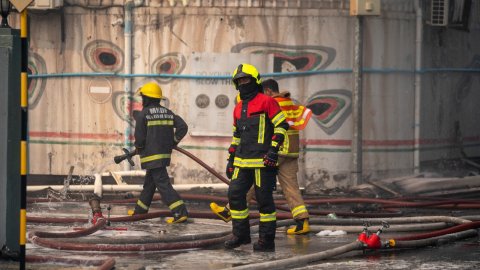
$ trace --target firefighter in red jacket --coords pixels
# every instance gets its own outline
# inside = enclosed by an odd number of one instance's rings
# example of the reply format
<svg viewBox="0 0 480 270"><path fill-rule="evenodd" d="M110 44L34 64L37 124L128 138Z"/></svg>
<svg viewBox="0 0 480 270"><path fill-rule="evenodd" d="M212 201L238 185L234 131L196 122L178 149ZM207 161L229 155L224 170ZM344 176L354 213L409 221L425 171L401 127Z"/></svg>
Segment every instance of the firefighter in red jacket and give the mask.
<svg viewBox="0 0 480 270"><path fill-rule="evenodd" d="M249 219L249 211L246 199L246 195L251 186L255 186L255 193L260 214L259 239L253 246L254 251L275 251L276 211L272 193L275 187L277 170L278 154L279 149L284 140L289 127L284 114L277 103L273 98L263 94L261 84L260 75L255 67L249 64L241 64L234 70L232 81L239 93L241 100L234 109L233 135L232 143L229 149L229 157L226 172L231 181L228 192L233 227L232 231L233 237L224 244L225 248L232 249L251 242Z"/></svg>
<svg viewBox="0 0 480 270"><path fill-rule="evenodd" d="M309 222L309 214L300 191L297 178L299 151L299 131L305 128L312 114L311 110L304 106L295 104L290 97L290 93L286 91L279 92L278 84L274 79L269 79L262 82L263 90L264 94L271 96L277 101L285 115L288 123L290 127L283 143L279 150L278 173L278 181L290 208L294 220L296 224L287 230L287 234L291 235L306 234L310 233ZM231 215L230 208L228 204L224 207L217 205L214 201L210 205L213 212L219 217L226 222L231 221ZM247 203L252 201L254 194L252 188L247 194Z"/></svg>

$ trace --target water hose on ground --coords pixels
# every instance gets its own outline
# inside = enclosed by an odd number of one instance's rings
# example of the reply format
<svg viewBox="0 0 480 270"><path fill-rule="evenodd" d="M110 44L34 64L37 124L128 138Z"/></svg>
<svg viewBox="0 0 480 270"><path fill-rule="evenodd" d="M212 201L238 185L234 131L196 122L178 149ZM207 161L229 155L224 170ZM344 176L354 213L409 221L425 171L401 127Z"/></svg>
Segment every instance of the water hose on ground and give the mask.
<svg viewBox="0 0 480 270"><path fill-rule="evenodd" d="M115 267L115 260L112 258L107 258L103 260L97 259L98 260L84 259L80 259L64 258L49 256L27 255L26 258L26 262L31 263L59 263L73 265L80 267L99 266L95 269L100 270L109 270Z"/></svg>
<svg viewBox="0 0 480 270"><path fill-rule="evenodd" d="M240 266L231 268L231 269L242 270L256 270L267 269L269 270L295 268L303 266L313 262L326 259L352 251L359 250L366 248L364 244L358 240L349 244L313 254L299 256L295 256L290 258ZM449 229L433 232L429 234L424 234L421 236L437 236L435 237L426 239L410 241L402 241L399 239L410 239L419 237L417 236L409 236L401 238L393 239L388 242L391 248L415 248L442 244L450 241L472 237L478 235L477 230L467 230L470 228L476 228L480 227L480 222L471 222L458 225ZM437 219L441 217L429 217L433 219Z"/></svg>
<svg viewBox="0 0 480 270"><path fill-rule="evenodd" d="M416 240L430 238L443 235L448 234L454 233L471 229L475 229L480 228L480 221L474 221L476 222L472 222L458 225L446 229L435 231L428 233L414 235L394 238L395 241L401 241Z"/></svg>
<svg viewBox="0 0 480 270"><path fill-rule="evenodd" d="M462 218L458 217L444 216L418 216L414 217L405 217L383 218L347 219L340 219L318 218L310 218L310 224L324 224L347 225L363 225L364 222L368 222L372 224L380 224L384 221L390 224L399 224L414 223L437 222L445 222L449 223L458 224L470 223L472 221Z"/></svg>
<svg viewBox="0 0 480 270"><path fill-rule="evenodd" d="M78 231L61 233L43 232L32 232L28 234L28 240L32 243L40 246L54 249L84 251L148 251L171 250L176 250L198 248L205 247L222 243L230 237L230 234L208 239L205 239L172 243L155 243L137 244L119 245L97 244L88 244L64 242L48 239L44 237L53 238L70 238L84 236L91 234L104 227L107 221L103 219L99 219L97 224L86 229Z"/></svg>
<svg viewBox="0 0 480 270"><path fill-rule="evenodd" d="M436 223L412 224L392 225L387 229L384 230L384 232L403 232L424 231L428 231L446 228L450 227L446 223L442 222ZM325 230L339 230L344 231L348 233L357 233L363 229L363 226L344 226L322 225L311 225L310 229L312 233L316 233ZM373 226L369 227L369 231L376 231L382 226Z"/></svg>
<svg viewBox="0 0 480 270"><path fill-rule="evenodd" d="M416 240L405 241L401 241L389 240L389 248L395 248L399 249L404 248L415 248L429 246L436 246L441 244L445 244L449 242L455 241L477 236L478 235L478 231L474 229L469 229L471 230L462 231L441 236L431 238Z"/></svg>
<svg viewBox="0 0 480 270"><path fill-rule="evenodd" d="M48 232L36 231L29 233L30 237L56 238L70 238L86 236L91 234L105 227L107 222L105 219L99 219L97 223L94 225L82 230L70 232Z"/></svg>
<svg viewBox="0 0 480 270"><path fill-rule="evenodd" d="M326 259L355 250L363 250L363 242L356 241L346 245L320 252L306 255L299 256L295 256L290 258L278 260L270 260L266 262L259 263L239 266L230 269L243 270L254 270L267 269L265 270L282 269L297 268L307 264L313 262Z"/></svg>
<svg viewBox="0 0 480 270"><path fill-rule="evenodd" d="M129 238L101 238L103 239L81 238L75 239L75 243L94 243L98 244L99 240L103 244L129 244L152 243L168 243L186 241L194 241L208 239L217 238L225 236L231 234L230 228L228 231L224 231L213 233L209 233L186 235L173 235L175 236L166 235L158 237L152 236L133 239ZM66 242L72 239L57 239L57 241Z"/></svg>
<svg viewBox="0 0 480 270"><path fill-rule="evenodd" d="M30 238L29 240L34 244L44 247L63 250L88 251L108 251L123 252L156 251L177 250L201 248L219 244L222 243L232 236L228 235L226 236L209 239L193 241L188 241L177 243L158 243L136 244L122 244L118 245L102 244L92 244L72 243L55 241L44 238Z"/></svg>

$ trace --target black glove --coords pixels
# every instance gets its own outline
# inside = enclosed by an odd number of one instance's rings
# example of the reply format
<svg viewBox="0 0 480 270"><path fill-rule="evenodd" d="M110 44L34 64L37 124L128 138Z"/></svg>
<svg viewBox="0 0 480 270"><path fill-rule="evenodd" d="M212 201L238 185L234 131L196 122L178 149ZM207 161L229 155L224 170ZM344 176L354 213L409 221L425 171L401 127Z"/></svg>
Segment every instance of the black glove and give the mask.
<svg viewBox="0 0 480 270"><path fill-rule="evenodd" d="M266 155L264 156L263 161L264 165L267 167L275 167L277 166L278 156L278 148L272 147L270 147Z"/></svg>
<svg viewBox="0 0 480 270"><path fill-rule="evenodd" d="M233 159L229 159L226 167L226 175L228 179L232 179L233 173L235 168L234 167L233 163Z"/></svg>

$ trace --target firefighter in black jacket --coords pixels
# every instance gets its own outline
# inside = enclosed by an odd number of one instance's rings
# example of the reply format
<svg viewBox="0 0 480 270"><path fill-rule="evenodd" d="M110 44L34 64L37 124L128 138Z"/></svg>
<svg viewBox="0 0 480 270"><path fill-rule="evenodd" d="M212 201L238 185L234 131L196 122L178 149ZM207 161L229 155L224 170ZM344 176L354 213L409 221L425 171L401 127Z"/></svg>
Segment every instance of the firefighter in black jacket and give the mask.
<svg viewBox="0 0 480 270"><path fill-rule="evenodd" d="M254 251L275 251L276 211L272 193L275 187L277 170L278 150L284 139L289 126L284 115L278 104L273 98L261 93L262 89L260 75L254 66L247 64L241 64L234 70L232 81L239 93L241 100L234 109L233 136L232 144L229 148L229 157L226 172L231 181L228 192L229 204L230 203L233 228L233 237L224 244L226 249L232 249L251 242L249 222L249 211L246 200L246 194L253 184L260 214L259 239L253 246Z"/></svg>
<svg viewBox="0 0 480 270"><path fill-rule="evenodd" d="M167 223L177 223L186 222L188 215L187 208L177 192L172 186L166 168L170 163L172 150L187 133L188 127L184 120L170 110L160 105L160 101L162 98L162 91L159 85L154 82L150 82L142 86L139 90L143 103L143 110L136 116L135 137L135 141L136 153L140 155L141 168L146 170L144 186L136 205L134 214L142 214L148 212L156 187L161 195L162 202L169 207L174 217L167 219Z"/></svg>

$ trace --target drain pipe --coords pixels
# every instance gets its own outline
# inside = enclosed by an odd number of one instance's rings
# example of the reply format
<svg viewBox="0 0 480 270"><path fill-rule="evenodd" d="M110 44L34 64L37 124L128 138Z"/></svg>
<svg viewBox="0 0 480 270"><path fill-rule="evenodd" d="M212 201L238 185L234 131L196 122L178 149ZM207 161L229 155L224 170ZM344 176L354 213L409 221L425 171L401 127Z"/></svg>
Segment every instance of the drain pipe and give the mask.
<svg viewBox="0 0 480 270"><path fill-rule="evenodd" d="M363 158L362 147L363 127L362 106L363 101L362 97L363 69L363 18L362 16L355 16L354 21L354 52L353 75L352 106L352 112L353 128L351 150L351 181L354 186L362 184L362 170L363 166L362 162Z"/></svg>
<svg viewBox="0 0 480 270"><path fill-rule="evenodd" d="M416 24L415 54L415 71L414 94L414 137L414 155L413 159L414 163L414 174L420 174L420 139L421 111L421 101L422 75L420 71L422 67L422 53L423 31L423 12L421 4L421 0L415 0Z"/></svg>
<svg viewBox="0 0 480 270"><path fill-rule="evenodd" d="M124 6L124 37L125 47L124 52L125 56L124 65L124 74L127 75L124 79L124 90L127 95L127 99L124 100L124 105L126 116L126 125L124 139L124 144L127 149L130 147L130 138L132 134L132 123L130 120L130 113L132 110L133 93L132 90L132 78L129 76L132 72L132 61L133 51L132 47L133 29L133 22L132 15L134 7L138 7L144 3L144 0L127 0ZM125 170L130 170L131 168L129 163L125 162L123 165Z"/></svg>

